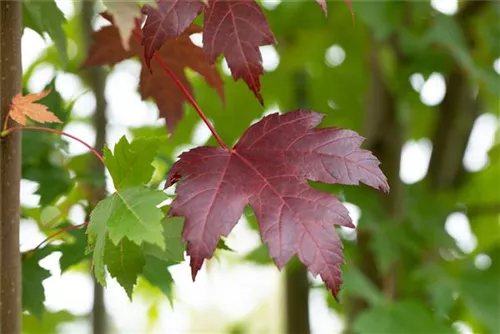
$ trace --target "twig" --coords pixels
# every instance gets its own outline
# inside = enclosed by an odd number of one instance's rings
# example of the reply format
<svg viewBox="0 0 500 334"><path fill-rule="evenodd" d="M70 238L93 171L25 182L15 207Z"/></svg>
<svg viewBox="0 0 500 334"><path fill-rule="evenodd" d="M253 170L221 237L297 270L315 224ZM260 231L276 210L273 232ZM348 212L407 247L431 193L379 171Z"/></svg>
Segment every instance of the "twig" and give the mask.
<svg viewBox="0 0 500 334"><path fill-rule="evenodd" d="M43 127L35 126L25 126L21 127L15 127L9 128L5 130L0 133L0 137L4 137L8 135L10 133L16 131L25 130L29 130L44 131L49 132L56 133L62 136L65 136L77 141L85 146L104 164L104 160L101 154L94 149L93 147L82 140L72 135L62 131L55 129Z"/></svg>
<svg viewBox="0 0 500 334"><path fill-rule="evenodd" d="M76 229L80 227L86 226L90 223L88 222L86 222L81 224L75 225L71 225L56 232L50 235L35 247L35 248L27 252L34 252L36 251L43 245L47 242L59 235L66 232Z"/></svg>
<svg viewBox="0 0 500 334"><path fill-rule="evenodd" d="M220 146L227 150L229 150L228 146L224 142L206 116L196 102L194 98L182 83L159 55L156 51L153 56L159 65L170 77L179 88L196 111L206 125L209 129L214 137L216 139ZM142 40L142 36L138 31L134 30L134 36L140 40Z"/></svg>

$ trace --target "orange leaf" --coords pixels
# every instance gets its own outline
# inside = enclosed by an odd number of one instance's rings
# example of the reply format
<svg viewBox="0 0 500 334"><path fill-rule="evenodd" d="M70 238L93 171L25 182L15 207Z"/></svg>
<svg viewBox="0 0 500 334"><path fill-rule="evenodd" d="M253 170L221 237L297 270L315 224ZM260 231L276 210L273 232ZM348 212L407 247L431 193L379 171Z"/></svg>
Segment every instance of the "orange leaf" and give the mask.
<svg viewBox="0 0 500 334"><path fill-rule="evenodd" d="M22 125L26 125L26 117L40 123L64 123L48 109L45 105L34 102L44 98L50 93L50 89L37 94L30 94L23 96L19 93L13 98L10 107L9 116L18 123Z"/></svg>

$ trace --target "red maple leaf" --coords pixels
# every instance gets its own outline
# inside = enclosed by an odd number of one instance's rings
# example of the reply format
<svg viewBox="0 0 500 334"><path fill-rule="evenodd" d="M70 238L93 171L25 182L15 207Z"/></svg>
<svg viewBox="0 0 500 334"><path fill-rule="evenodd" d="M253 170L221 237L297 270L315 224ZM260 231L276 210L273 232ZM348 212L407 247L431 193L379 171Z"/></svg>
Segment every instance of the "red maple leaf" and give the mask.
<svg viewBox="0 0 500 334"><path fill-rule="evenodd" d="M192 43L189 36L194 33L202 31L199 26L191 25L179 38L171 38L167 40L164 47L158 52L167 65L176 75L188 91L192 94L192 87L185 74L185 67L190 68L203 76L209 85L215 89L224 100L223 82L216 68L209 64L202 49ZM142 99L153 98L158 106L161 117L165 118L168 127L171 132L175 129L177 123L182 117L182 107L186 99L170 77L155 63L151 65L151 72L142 57L142 65L139 88ZM106 65L113 65L129 58L136 57L141 57L142 51L141 44L135 36L131 36L129 50L125 50L121 42L118 30L115 26L111 25L102 28L93 35L94 42L82 67ZM134 32L140 34L140 30L137 26ZM103 15L112 21L112 18L107 14Z"/></svg>
<svg viewBox="0 0 500 334"><path fill-rule="evenodd" d="M277 43L261 9L254 0L243 1L227 0L210 0L209 5L205 10L204 17L203 40L203 48L208 56L210 63L214 64L219 55L223 54L231 71L234 80L243 79L262 104L263 102L260 92L260 81L259 76L263 74L262 59L259 46Z"/></svg>
<svg viewBox="0 0 500 334"><path fill-rule="evenodd" d="M335 196L315 189L308 185L307 180L354 185L362 183L387 192L389 188L386 178L379 167L379 161L369 151L360 149L363 138L353 131L331 128L315 128L321 121L324 115L309 111L295 111L283 115L273 114L266 117L248 129L232 150L212 147L199 147L182 154L168 173L166 188L179 181L176 191L177 196L171 205L170 215L186 217L182 236L187 242L187 250L194 279L205 259L211 258L221 236L227 236L242 215L244 207L249 203L255 213L263 241L268 244L270 255L280 270L295 253L314 275L320 274L330 291L336 295L342 282L340 267L344 260L341 243L333 224L354 227L346 209Z"/></svg>
<svg viewBox="0 0 500 334"><path fill-rule="evenodd" d="M169 38L180 36L187 29L202 10L203 4L201 0L159 0L157 3L157 8L147 5L143 6L143 13L147 15L143 30L143 35L144 55L147 65L150 66L150 62L154 52L159 50Z"/></svg>

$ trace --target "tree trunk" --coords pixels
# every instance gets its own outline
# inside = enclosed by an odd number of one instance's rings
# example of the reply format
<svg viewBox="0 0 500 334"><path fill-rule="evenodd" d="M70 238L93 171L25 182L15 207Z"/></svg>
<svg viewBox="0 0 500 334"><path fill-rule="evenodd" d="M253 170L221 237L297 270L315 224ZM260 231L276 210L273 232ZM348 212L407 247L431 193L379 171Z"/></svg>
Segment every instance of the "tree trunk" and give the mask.
<svg viewBox="0 0 500 334"><path fill-rule="evenodd" d="M307 274L307 269L300 262L292 266L289 265L285 272L286 284L286 334L310 334L309 315L309 284Z"/></svg>
<svg viewBox="0 0 500 334"><path fill-rule="evenodd" d="M0 139L0 179L1 183L0 196L0 333L13 334L21 332L21 260L19 246L20 207L21 152L21 136L19 131ZM22 66L21 60L22 13L21 1L0 1L0 102L1 124L3 124L10 108L10 103L13 96L21 91Z"/></svg>
<svg viewBox="0 0 500 334"><path fill-rule="evenodd" d="M96 132L95 149L101 153L103 149L106 141L106 128L107 124L106 113L107 103L105 97L106 71L99 67L94 67L86 70L86 78L96 100L96 108L92 118L94 128ZM92 325L94 334L103 334L107 332L108 325L107 322L107 315L104 300L104 289L96 280L92 275L94 287L94 300L92 312ZM93 31L92 26L92 20L95 14L94 7L94 1L84 1L82 4L82 23L86 52L88 51ZM100 161L93 160L94 163L90 167L102 180L101 184L93 188L92 198L90 203L92 209L96 204L106 196L105 179L105 168Z"/></svg>
<svg viewBox="0 0 500 334"><path fill-rule="evenodd" d="M369 58L370 79L367 93L365 125L365 135L367 139L365 147L373 152L380 159L382 168L392 189L388 195L380 195L387 209L388 214L394 222L400 221L404 215L404 193L404 186L399 176L401 151L404 141L404 131L397 114L397 98L390 90L383 76L379 56L379 44L373 40ZM371 237L368 231L363 230L362 225L358 229L358 236L359 268L369 280L382 289L388 299L397 299L397 265L393 266L384 276L379 272L369 245L371 241ZM354 298L348 301L347 332L352 332L352 325L359 314L369 306L364 299ZM378 222L382 224L387 222Z"/></svg>

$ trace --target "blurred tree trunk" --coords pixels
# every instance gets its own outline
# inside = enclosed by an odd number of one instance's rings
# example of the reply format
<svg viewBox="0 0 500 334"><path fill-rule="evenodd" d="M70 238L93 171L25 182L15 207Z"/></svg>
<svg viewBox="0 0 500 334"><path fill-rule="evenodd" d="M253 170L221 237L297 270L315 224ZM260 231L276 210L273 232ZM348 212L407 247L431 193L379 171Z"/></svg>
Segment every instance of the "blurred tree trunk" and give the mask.
<svg viewBox="0 0 500 334"><path fill-rule="evenodd" d="M0 139L0 252L0 333L8 334L21 333L21 259L19 245L20 211L21 148L21 136L19 131ZM22 13L21 1L0 1L0 116L2 127L8 114L12 97L21 91L22 68L21 57Z"/></svg>
<svg viewBox="0 0 500 334"><path fill-rule="evenodd" d="M433 138L433 148L429 168L429 176L433 189L444 189L459 186L461 177L464 173L463 159L470 135L475 121L479 115L480 105L468 76L458 64L454 64L454 68L448 76L446 81L447 87L445 96L439 108L439 116ZM476 15L487 6L491 5L491 1L468 1L457 15L457 20L465 36L469 48L474 49L474 39L470 32L470 19Z"/></svg>
<svg viewBox="0 0 500 334"><path fill-rule="evenodd" d="M106 73L103 68L97 67L88 68L86 78L91 89L94 94L96 102L96 107L92 120L94 128L96 132L95 149L101 153L103 149L106 141L106 129L107 125L106 112L107 103L105 97ZM106 310L104 302L104 291L102 286L98 283L92 274L94 286L94 300L92 312L92 325L94 334L102 334L106 333L108 327ZM87 52L90 46L93 31L92 26L92 21L95 14L94 5L94 1L82 1L82 21L84 36L84 41L86 41L85 52ZM105 176L105 168L101 162L94 159L91 168L95 174L103 181L93 188L92 198L90 204L92 209L101 200L106 197Z"/></svg>
<svg viewBox="0 0 500 334"><path fill-rule="evenodd" d="M367 139L365 147L373 152L380 159L382 169L387 177L391 189L389 194L380 194L381 198L387 209L388 215L392 221L398 223L404 216L404 187L399 175L402 146L404 142L404 130L399 120L397 106L398 97L389 88L382 71L379 55L379 42L373 40L368 62L370 77L366 100L365 129L364 135ZM359 268L366 276L372 282L382 290L389 300L397 298L397 265L393 266L385 275L379 272L372 252L369 247L371 240L370 233L361 226L358 228L357 245L359 256ZM359 314L369 306L364 299L353 298L347 302L347 332L352 332L352 325ZM397 56L395 61L399 62L398 53L393 44L391 49ZM381 221L377 224L386 224L390 222ZM396 72L399 65L395 64Z"/></svg>
<svg viewBox="0 0 500 334"><path fill-rule="evenodd" d="M286 318L285 329L287 334L310 334L309 313L309 284L307 274L307 270L303 264L294 258L288 265L285 272L285 280ZM307 87L307 74L305 69L296 74L295 84L298 108L308 108Z"/></svg>

